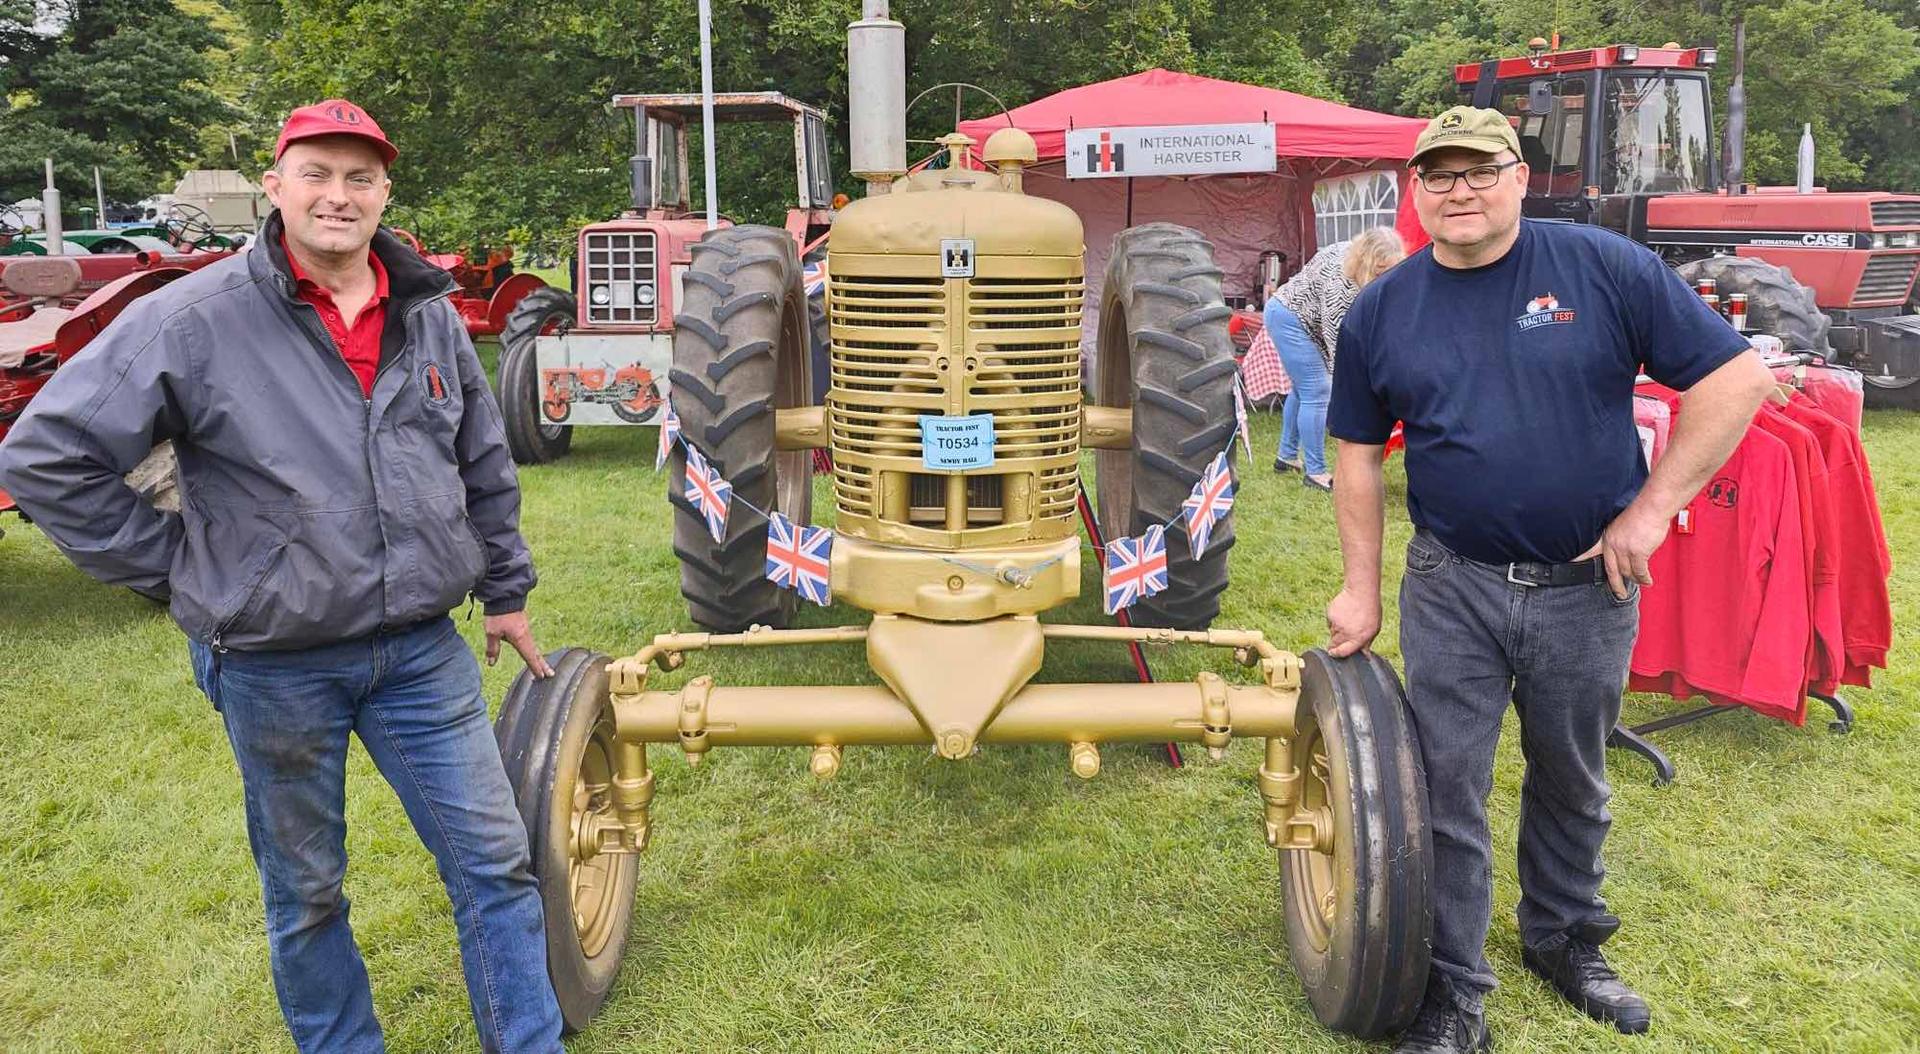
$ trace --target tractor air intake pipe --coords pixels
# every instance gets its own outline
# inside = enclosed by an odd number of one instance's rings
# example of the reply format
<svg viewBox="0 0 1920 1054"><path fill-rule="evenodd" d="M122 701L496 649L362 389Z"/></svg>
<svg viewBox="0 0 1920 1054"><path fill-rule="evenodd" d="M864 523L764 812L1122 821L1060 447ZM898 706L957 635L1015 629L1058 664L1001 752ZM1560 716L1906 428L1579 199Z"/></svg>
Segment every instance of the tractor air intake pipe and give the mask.
<svg viewBox="0 0 1920 1054"><path fill-rule="evenodd" d="M633 111L636 141L635 152L629 159L630 171L630 194L632 206L636 213L644 214L652 205L652 184L654 159L650 156L647 132L647 112L645 106L634 106Z"/></svg>
<svg viewBox="0 0 1920 1054"><path fill-rule="evenodd" d="M43 191L42 208L42 217L47 253L56 256L65 254L61 210L61 198L55 182L53 158L45 158L46 185Z"/></svg>
<svg viewBox="0 0 1920 1054"><path fill-rule="evenodd" d="M849 128L850 172L867 183L869 195L887 192L893 179L906 173L904 25L889 18L887 0L863 0L861 20L848 25Z"/></svg>

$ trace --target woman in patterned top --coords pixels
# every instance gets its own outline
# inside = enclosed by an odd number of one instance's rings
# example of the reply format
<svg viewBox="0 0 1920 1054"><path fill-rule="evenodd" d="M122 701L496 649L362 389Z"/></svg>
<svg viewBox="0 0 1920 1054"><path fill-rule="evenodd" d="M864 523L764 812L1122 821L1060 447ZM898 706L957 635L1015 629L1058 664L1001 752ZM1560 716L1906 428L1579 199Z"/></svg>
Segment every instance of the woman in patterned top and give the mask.
<svg viewBox="0 0 1920 1054"><path fill-rule="evenodd" d="M1284 403L1282 432L1275 463L1276 472L1303 471L1303 485L1330 492L1333 479L1325 463L1325 425L1335 347L1340 325L1359 290L1406 256L1401 239L1392 227L1382 226L1366 230L1351 240L1323 248L1265 303L1264 322L1293 386Z"/></svg>

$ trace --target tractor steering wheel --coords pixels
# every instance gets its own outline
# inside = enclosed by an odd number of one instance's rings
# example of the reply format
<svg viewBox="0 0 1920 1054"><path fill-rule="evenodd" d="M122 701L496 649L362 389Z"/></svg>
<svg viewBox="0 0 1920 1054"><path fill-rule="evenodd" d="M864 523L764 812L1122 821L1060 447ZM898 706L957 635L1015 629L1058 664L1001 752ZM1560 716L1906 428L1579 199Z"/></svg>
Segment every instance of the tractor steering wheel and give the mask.
<svg viewBox="0 0 1920 1054"><path fill-rule="evenodd" d="M169 208L169 213L158 222L170 242L176 247L191 251L198 249L205 242L217 236L217 231L210 216L205 210L193 205L176 201Z"/></svg>

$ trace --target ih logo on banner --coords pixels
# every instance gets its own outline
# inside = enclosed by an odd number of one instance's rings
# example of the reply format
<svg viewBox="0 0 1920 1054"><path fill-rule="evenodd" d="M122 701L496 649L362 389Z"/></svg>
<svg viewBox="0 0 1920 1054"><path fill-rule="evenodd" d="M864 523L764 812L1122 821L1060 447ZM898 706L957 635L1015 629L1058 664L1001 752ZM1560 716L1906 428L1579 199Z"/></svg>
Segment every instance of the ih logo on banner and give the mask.
<svg viewBox="0 0 1920 1054"><path fill-rule="evenodd" d="M1102 173L1117 173L1124 172L1124 144L1117 145L1112 142L1112 133L1103 131L1099 135L1098 143L1091 143L1086 147L1087 157L1087 166L1090 171Z"/></svg>

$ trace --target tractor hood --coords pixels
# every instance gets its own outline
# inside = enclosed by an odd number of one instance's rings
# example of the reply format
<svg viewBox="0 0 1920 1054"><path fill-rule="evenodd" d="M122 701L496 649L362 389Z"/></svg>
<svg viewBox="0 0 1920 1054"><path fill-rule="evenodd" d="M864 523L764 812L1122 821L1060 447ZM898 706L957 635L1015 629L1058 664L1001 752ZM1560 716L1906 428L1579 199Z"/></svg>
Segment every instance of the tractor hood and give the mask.
<svg viewBox="0 0 1920 1054"><path fill-rule="evenodd" d="M1026 195L1003 185L1002 177L990 172L949 169L922 171L895 181L890 193L862 199L838 211L830 238L831 253L938 255L943 240L971 239L977 256L1081 256L1084 232L1078 215L1062 203Z"/></svg>
<svg viewBox="0 0 1920 1054"><path fill-rule="evenodd" d="M1920 232L1920 195L1904 195L1882 192L1816 192L1802 195L1791 188L1764 188L1746 195L1684 194L1655 197L1647 202L1648 230L1714 230L1765 233L1785 240L1768 240L1764 244L1828 248L1885 248L1889 245L1873 245L1871 236L1857 239L1816 237L1820 233L1853 232L1857 234ZM1762 244L1746 238L1746 244Z"/></svg>

